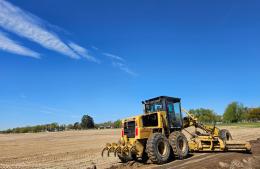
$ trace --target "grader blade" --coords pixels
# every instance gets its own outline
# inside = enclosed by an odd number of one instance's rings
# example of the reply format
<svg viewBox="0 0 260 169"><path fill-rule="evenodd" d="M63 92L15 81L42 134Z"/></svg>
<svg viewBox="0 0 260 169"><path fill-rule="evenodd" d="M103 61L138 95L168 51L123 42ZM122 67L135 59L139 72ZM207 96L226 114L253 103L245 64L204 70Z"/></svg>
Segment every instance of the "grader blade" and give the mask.
<svg viewBox="0 0 260 169"><path fill-rule="evenodd" d="M242 151L246 152L250 152L251 151L251 147L250 143L226 143L226 147L227 151L233 151L244 152Z"/></svg>

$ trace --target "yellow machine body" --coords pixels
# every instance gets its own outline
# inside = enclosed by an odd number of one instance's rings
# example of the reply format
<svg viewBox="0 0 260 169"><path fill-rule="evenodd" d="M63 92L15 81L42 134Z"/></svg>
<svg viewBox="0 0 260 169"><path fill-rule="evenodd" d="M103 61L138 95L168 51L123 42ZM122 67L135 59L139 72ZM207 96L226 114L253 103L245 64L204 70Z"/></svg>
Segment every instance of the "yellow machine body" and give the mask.
<svg viewBox="0 0 260 169"><path fill-rule="evenodd" d="M215 138L211 136L198 136L194 138L193 138L188 142L190 151L224 151L225 149L225 144L222 140L217 137L218 138Z"/></svg>
<svg viewBox="0 0 260 169"><path fill-rule="evenodd" d="M175 137L171 137L172 134L184 130L188 132L191 136L189 141L185 138L188 147L187 151L195 152L206 151L250 151L252 146L248 143L235 143L229 142L232 138L228 130L223 129L221 130L217 127L200 123L194 116L184 109L181 109L180 104L180 99L162 96L155 98L143 102L144 106L144 114L128 118L122 120L122 126L121 137L118 143L108 143L102 152L102 157L106 150L108 155L113 152L115 156L118 156L123 162L134 159L144 159L147 154L145 150L147 149L147 144L150 138L158 133L168 140L167 143L172 143L171 145L176 152L174 141ZM195 127L195 134L190 133L185 129L192 126ZM158 109L150 107L159 104L161 104ZM182 112L186 112L187 117L182 118ZM198 132L197 128L201 129L203 133ZM158 164L163 162L153 160ZM182 150L179 151L180 155ZM186 136L183 135L182 138Z"/></svg>
<svg viewBox="0 0 260 169"><path fill-rule="evenodd" d="M159 111L155 113L149 113L129 118L125 119L122 120L122 124L126 124L130 122L134 122L135 124L135 134L134 138L130 138L122 132L124 132L124 125L122 126L121 137L118 144L114 143L110 144L108 142L107 147L107 150L106 147L103 151L108 150L108 153L112 152L116 152L128 155L130 153L135 154L138 158L143 156L143 154L145 147L145 143L152 133L157 132L165 133L165 128L167 128L168 127L166 121L166 112L164 111ZM150 116L153 115L157 116L158 120L158 126L144 127L142 118L145 116Z"/></svg>
<svg viewBox="0 0 260 169"><path fill-rule="evenodd" d="M208 151L247 151L247 152L251 151L251 147L250 143L232 142L232 137L228 130L224 129L220 129L214 125L215 126L209 125L205 125L201 123L198 122L197 118L194 117L194 116L184 109L181 110L186 113L189 117L184 118L184 131L186 127L194 126L195 128L195 133L190 135L192 135L192 136L188 143L189 144L189 148L191 152ZM198 128L202 130L204 132L202 133L198 132L197 130Z"/></svg>

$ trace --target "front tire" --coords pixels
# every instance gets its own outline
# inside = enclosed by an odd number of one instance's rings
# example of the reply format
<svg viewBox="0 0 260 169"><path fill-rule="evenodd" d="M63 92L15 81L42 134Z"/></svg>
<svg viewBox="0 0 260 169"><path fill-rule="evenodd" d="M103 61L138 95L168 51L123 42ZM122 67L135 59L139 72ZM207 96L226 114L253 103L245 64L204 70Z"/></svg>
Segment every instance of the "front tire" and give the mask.
<svg viewBox="0 0 260 169"><path fill-rule="evenodd" d="M140 157L138 158L133 159L137 162L142 163L147 163L148 159L149 161L148 153L147 155L146 151L144 151L141 158Z"/></svg>
<svg viewBox="0 0 260 169"><path fill-rule="evenodd" d="M171 148L167 138L163 135L160 133L153 133L149 138L147 141L146 147L146 151L150 160L155 164L162 164L166 163L170 160L171 154Z"/></svg>
<svg viewBox="0 0 260 169"><path fill-rule="evenodd" d="M188 142L184 134L178 131L175 131L171 133L169 137L169 141L171 146L173 150L174 155L179 159L183 159L187 157L189 152Z"/></svg>
<svg viewBox="0 0 260 169"><path fill-rule="evenodd" d="M122 163L127 163L128 161L132 161L133 159L133 158L127 155L124 155L118 154L118 157Z"/></svg>

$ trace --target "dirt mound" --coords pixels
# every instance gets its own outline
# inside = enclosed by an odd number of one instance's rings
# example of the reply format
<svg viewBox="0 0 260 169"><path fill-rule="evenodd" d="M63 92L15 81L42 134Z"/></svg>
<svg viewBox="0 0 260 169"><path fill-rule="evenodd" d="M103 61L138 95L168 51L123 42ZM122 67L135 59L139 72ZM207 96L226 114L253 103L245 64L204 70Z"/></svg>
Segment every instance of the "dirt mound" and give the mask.
<svg viewBox="0 0 260 169"><path fill-rule="evenodd" d="M134 161L131 161L129 162L116 165L113 165L110 167L106 169L131 169L143 167L145 164Z"/></svg>
<svg viewBox="0 0 260 169"><path fill-rule="evenodd" d="M254 140L250 141L250 142L252 146L252 152L253 154L257 154L260 155L260 138L256 139L258 140Z"/></svg>

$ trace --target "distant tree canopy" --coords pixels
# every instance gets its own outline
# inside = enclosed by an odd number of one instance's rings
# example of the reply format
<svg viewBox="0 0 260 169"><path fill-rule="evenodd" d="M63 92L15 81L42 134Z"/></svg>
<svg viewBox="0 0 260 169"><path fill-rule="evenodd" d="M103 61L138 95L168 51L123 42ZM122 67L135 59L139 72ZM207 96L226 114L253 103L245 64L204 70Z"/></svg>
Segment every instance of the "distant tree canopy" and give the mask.
<svg viewBox="0 0 260 169"><path fill-rule="evenodd" d="M198 117L198 121L206 123L209 123L216 122L216 121L221 119L221 117L217 116L215 112L214 114L214 111L209 109L201 108L197 109L191 109L189 112L195 116L197 119Z"/></svg>
<svg viewBox="0 0 260 169"><path fill-rule="evenodd" d="M243 114L244 112L245 114L245 110L243 104L237 102L233 102L231 103L227 106L223 115L223 121L226 122L230 122L232 123L237 122L242 120Z"/></svg>
<svg viewBox="0 0 260 169"><path fill-rule="evenodd" d="M66 129L66 125L62 124L64 125L58 125L58 123L52 123L50 124L39 125L33 126L19 127L11 129L6 130L1 132L2 133L32 133L48 131L50 132L59 131L64 131Z"/></svg>
<svg viewBox="0 0 260 169"><path fill-rule="evenodd" d="M121 126L121 120L118 120L114 122L114 128L120 128Z"/></svg>
<svg viewBox="0 0 260 169"><path fill-rule="evenodd" d="M69 124L66 126L68 130L70 130L74 129L74 126L71 124Z"/></svg>
<svg viewBox="0 0 260 169"><path fill-rule="evenodd" d="M114 121L109 121L97 124L96 125L95 127L98 128L102 128L100 127L108 128L106 127L111 128L109 127L117 128L121 128L121 120L115 120L117 121L112 122Z"/></svg>
<svg viewBox="0 0 260 169"><path fill-rule="evenodd" d="M75 122L73 126L73 129L77 130L81 129L81 126L79 122Z"/></svg>
<svg viewBox="0 0 260 169"><path fill-rule="evenodd" d="M250 121L252 122L259 121L260 119L260 107L254 108L246 108L248 107L244 108L244 111L242 115L242 119L246 121Z"/></svg>
<svg viewBox="0 0 260 169"><path fill-rule="evenodd" d="M94 126L94 121L92 117L88 115L83 115L82 119L81 120L81 127L84 129L89 129L94 128L95 124Z"/></svg>

